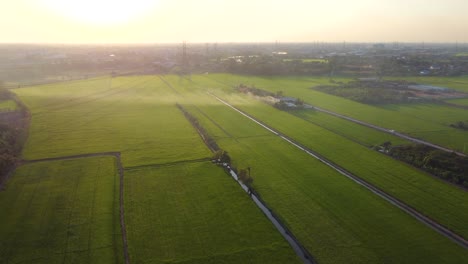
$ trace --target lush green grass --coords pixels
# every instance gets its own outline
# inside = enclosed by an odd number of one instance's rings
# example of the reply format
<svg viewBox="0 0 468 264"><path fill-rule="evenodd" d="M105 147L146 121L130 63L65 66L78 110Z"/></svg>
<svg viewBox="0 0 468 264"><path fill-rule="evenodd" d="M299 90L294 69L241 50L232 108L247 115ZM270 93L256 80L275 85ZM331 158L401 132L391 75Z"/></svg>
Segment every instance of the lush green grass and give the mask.
<svg viewBox="0 0 468 264"><path fill-rule="evenodd" d="M13 111L17 109L17 107L16 103L12 100L3 100L5 101L0 101L0 112L9 111Z"/></svg>
<svg viewBox="0 0 468 264"><path fill-rule="evenodd" d="M5 191L0 192L0 263L123 263L123 258L120 230L118 205L119 189L119 180L115 166L115 158L103 157L39 163L21 166L9 182Z"/></svg>
<svg viewBox="0 0 468 264"><path fill-rule="evenodd" d="M174 87L170 87L155 76L143 76L97 79L14 90L29 107L33 115L29 139L23 155L28 159L106 151L122 151L125 166L156 164L207 157L211 155L195 131L175 106L176 101L183 104L217 140L221 147L229 151L238 167L251 167L255 187L304 244L321 263L464 263L468 258L467 252L368 191L281 140L205 93L205 89L216 87L213 91L261 119L384 189L461 234L468 234L468 194L347 139L368 145L382 138L380 133L367 138L359 134L366 131L342 121L330 122L325 117L303 116L307 121L246 97L230 94L230 85L242 82L273 90L283 90L286 95L303 94L311 101L340 108L350 106L364 112L369 109L308 89L313 84L328 83L328 78L244 78L228 75L194 76L190 82L174 76L165 77ZM220 170L207 163L184 163L183 165L126 170L126 214L131 258L134 263L196 263L217 262L287 263L297 260L280 236L235 184ZM55 162L41 168L31 167L29 174L42 173L49 175L60 167ZM70 175L101 167L92 164L80 170L76 165ZM12 255L14 243L6 242L6 254ZM407 117L406 121L420 120L418 124L427 125L427 120ZM348 139L331 132L344 129ZM375 110L392 112L391 106ZM50 222L45 219L38 222L44 227ZM400 122L394 115L389 115L394 123ZM0 204L0 208L10 208L10 204ZM18 227L25 233L30 229Z"/></svg>
<svg viewBox="0 0 468 264"><path fill-rule="evenodd" d="M130 256L133 263L300 263L299 259L286 242L241 188L223 170L208 162L188 163L175 166L166 166L158 168L126 171L126 191L125 204Z"/></svg>
<svg viewBox="0 0 468 264"><path fill-rule="evenodd" d="M321 263L451 263L466 262L467 252L455 244L407 215L400 210L309 156L258 126L252 127L253 122L215 100L207 102L207 94L197 92L197 87L209 87L209 82L202 82L192 75L192 83L172 83L181 91L187 91L189 86L193 92L192 106L187 107L211 133L217 136L218 144L230 153L235 165L239 168L251 167L254 186L265 200L281 217L299 239ZM279 112L286 118L280 121L287 125L293 125L287 119L299 120L305 124L297 129L304 129L309 137L337 152L346 151L346 144L342 149L339 144L328 145L334 140L339 139L349 142L334 134L317 127L318 131L313 131L307 126L315 126L305 121L267 106L269 117L262 116L263 120L276 118ZM258 107L262 108L262 103L233 95L229 99L242 108L250 110ZM359 158L360 153L346 152L346 155ZM452 194L459 195L452 188L448 188ZM329 134L333 137L329 140L323 140ZM368 148L352 143L360 147L358 151ZM434 186L442 184L435 181ZM407 166L402 166L414 173ZM397 167L402 165L395 161ZM217 90L224 96L229 96ZM229 135L222 131L228 131Z"/></svg>
<svg viewBox="0 0 468 264"><path fill-rule="evenodd" d="M468 231L465 224L468 220L468 193L456 188L415 169L369 149L352 142L338 135L281 111L242 95L234 94L224 94L231 102L284 133L296 139L352 172L378 186L384 190L414 207L464 236L468 238ZM206 82L204 86L208 87L213 84ZM447 138L453 137L453 134L447 134ZM439 135L440 131L434 131Z"/></svg>
<svg viewBox="0 0 468 264"><path fill-rule="evenodd" d="M456 129L449 126L451 123L465 119L468 114L468 110L460 109L442 105L434 104L417 104L376 106L359 103L339 97L322 93L309 88L313 86L330 82L326 77L261 77L241 76L222 74L217 75L208 75L203 78L213 86L224 87L224 89L243 83L256 86L258 88L269 90L274 92L279 91L283 91L286 96L291 96L300 98L310 104L383 127L401 132L441 145L457 150L462 151L466 142L468 142L468 133ZM336 79L336 81L345 81L348 79Z"/></svg>
<svg viewBox="0 0 468 264"><path fill-rule="evenodd" d="M377 146L385 142L390 141L394 145L407 144L409 142L401 138L360 125L324 113L312 110L302 110L298 111L292 111L291 113L299 117L312 123L344 137L348 139L368 147Z"/></svg>
<svg viewBox="0 0 468 264"><path fill-rule="evenodd" d="M446 100L446 102L453 104L465 106L468 106L468 98L464 98L462 99L458 99Z"/></svg>
<svg viewBox="0 0 468 264"><path fill-rule="evenodd" d="M14 90L27 105L32 113L32 120L29 137L23 152L24 158L31 159L88 153L110 151L121 151L124 165L131 166L207 157L211 155L209 151L200 141L200 137L183 115L175 106L179 97L156 76L137 76L135 77L124 77L112 79L108 78L19 89Z"/></svg>

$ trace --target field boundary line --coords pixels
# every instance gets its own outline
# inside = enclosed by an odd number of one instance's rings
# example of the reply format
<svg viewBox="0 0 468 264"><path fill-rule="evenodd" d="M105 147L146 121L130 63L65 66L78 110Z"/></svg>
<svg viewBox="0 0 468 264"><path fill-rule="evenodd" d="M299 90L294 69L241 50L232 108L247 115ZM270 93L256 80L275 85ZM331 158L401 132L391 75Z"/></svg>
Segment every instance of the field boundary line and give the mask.
<svg viewBox="0 0 468 264"><path fill-rule="evenodd" d="M328 114L348 121L367 127L383 132L402 138L409 141L421 144L435 148L446 152L455 153L460 156L465 157L467 156L463 153L448 148L419 139L415 138L399 132L389 129L388 129L375 125L344 115L331 111L321 108L314 106L312 106L314 110Z"/></svg>
<svg viewBox="0 0 468 264"><path fill-rule="evenodd" d="M261 126L282 139L328 166L344 176L350 179L400 209L420 222L424 224L466 249L468 249L468 241L464 238L436 221L428 217L402 201L394 197L368 182L355 175L324 157L318 153L302 145L286 135L282 134L258 120L241 110L235 107L212 93L208 92L208 94L216 98L217 100L236 111L247 118Z"/></svg>
<svg viewBox="0 0 468 264"><path fill-rule="evenodd" d="M206 158L202 158L189 160L182 160L171 162L163 163L151 164L147 164L134 166L124 167L124 170L127 171L139 170L149 168L156 168L184 164L194 163L211 161L211 158L207 157Z"/></svg>
<svg viewBox="0 0 468 264"><path fill-rule="evenodd" d="M120 182L119 201L120 222L122 237L124 259L126 264L130 264L130 259L128 251L128 247L127 236L124 213L124 170L123 165L121 159L121 152L101 152L99 153L91 153L81 154L66 156L47 158L28 160L21 160L19 165L32 164L36 163L45 162L65 160L70 160L83 158L94 157L104 157L108 156L116 158L116 163L117 171L119 175Z"/></svg>

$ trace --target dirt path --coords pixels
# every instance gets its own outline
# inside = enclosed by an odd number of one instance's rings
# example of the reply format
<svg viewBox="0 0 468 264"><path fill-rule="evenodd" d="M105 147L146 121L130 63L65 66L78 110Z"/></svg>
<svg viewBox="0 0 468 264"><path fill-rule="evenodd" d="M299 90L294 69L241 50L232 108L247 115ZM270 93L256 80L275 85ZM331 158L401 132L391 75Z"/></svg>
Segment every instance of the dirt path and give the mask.
<svg viewBox="0 0 468 264"><path fill-rule="evenodd" d="M116 158L116 163L120 181L119 203L120 219L120 223L122 235L123 248L124 258L126 264L130 264L130 260L128 250L127 235L125 221L124 212L124 170L123 165L121 159L121 152L102 152L100 153L91 153L75 155L58 157L40 159L30 160L22 160L19 165L30 164L42 162L46 162L55 161L76 159L81 158L96 157L100 157L111 156Z"/></svg>
<svg viewBox="0 0 468 264"><path fill-rule="evenodd" d="M235 107L213 94L209 93L212 96L221 102L252 121L296 147L305 152L349 179L366 188L370 191L402 210L419 221L463 247L468 249L468 240L457 234L446 227L426 216L410 206L373 185L355 175L310 149L293 140L292 138L280 133L239 109Z"/></svg>

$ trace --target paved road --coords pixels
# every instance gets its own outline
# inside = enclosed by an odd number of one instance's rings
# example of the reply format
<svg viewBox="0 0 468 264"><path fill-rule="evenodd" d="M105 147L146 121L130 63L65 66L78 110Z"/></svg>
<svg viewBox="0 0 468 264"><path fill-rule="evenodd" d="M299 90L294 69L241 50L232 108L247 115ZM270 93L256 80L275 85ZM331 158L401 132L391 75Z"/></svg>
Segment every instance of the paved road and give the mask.
<svg viewBox="0 0 468 264"><path fill-rule="evenodd" d="M327 110L318 107L312 106L311 107L320 112L326 113L364 126L375 129L382 132L388 133L401 138L417 143L426 145L440 150L452 153L453 152L461 156L466 157L465 153L458 152L451 149L440 146L426 141L415 138L409 136L395 131L390 129L388 129L381 127L365 122L356 119Z"/></svg>
<svg viewBox="0 0 468 264"><path fill-rule="evenodd" d="M221 102L264 128L274 134L323 163L348 178L389 202L393 205L399 208L419 221L425 224L439 233L445 236L461 246L468 249L468 240L453 232L444 226L424 215L415 209L373 185L353 174L317 153L295 141L286 135L280 133L239 109L235 107L213 94L209 93L211 95Z"/></svg>

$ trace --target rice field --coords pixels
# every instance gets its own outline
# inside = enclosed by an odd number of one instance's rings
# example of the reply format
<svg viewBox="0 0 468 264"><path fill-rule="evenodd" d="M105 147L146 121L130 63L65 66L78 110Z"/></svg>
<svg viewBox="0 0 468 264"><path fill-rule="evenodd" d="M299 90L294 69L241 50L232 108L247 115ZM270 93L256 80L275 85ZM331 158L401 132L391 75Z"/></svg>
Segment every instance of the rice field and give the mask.
<svg viewBox="0 0 468 264"><path fill-rule="evenodd" d="M133 263L301 263L288 244L240 187L223 170L208 162L200 162L126 171L126 189L125 203L130 256Z"/></svg>
<svg viewBox="0 0 468 264"><path fill-rule="evenodd" d="M118 202L119 180L115 165L115 159L111 157L97 157L58 161L44 162L24 165L18 168L15 174L9 181L5 190L0 192L0 263L123 263L122 242L119 220Z"/></svg>

